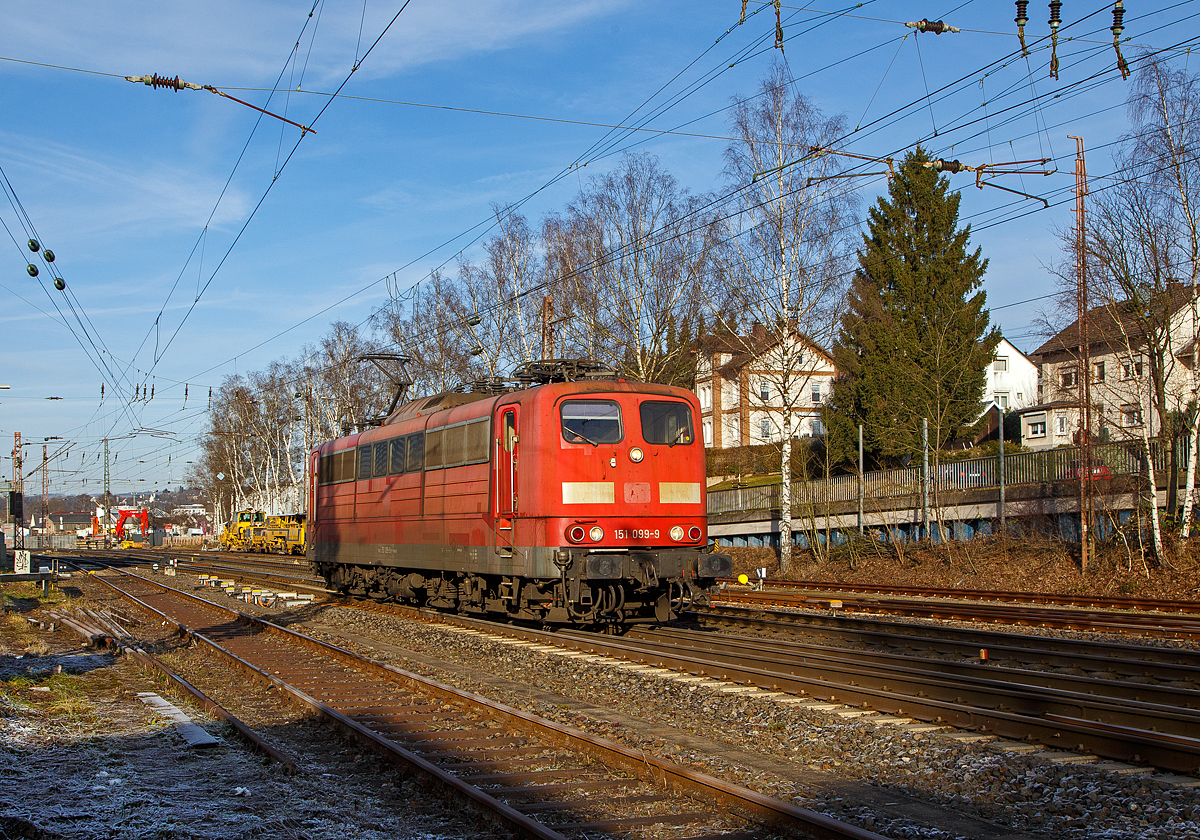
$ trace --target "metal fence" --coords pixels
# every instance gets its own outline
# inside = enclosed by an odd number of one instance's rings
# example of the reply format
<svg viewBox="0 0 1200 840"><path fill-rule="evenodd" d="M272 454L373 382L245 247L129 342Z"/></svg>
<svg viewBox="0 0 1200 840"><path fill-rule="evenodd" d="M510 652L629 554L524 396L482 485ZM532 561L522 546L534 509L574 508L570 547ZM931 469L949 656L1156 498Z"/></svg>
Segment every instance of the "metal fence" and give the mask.
<svg viewBox="0 0 1200 840"><path fill-rule="evenodd" d="M1092 445L1090 468L1081 463L1078 447L1065 447L1049 450L1014 453L1004 455L1004 482L1006 487L1078 479L1090 471L1094 478L1143 474L1147 466L1140 441ZM960 490L998 488L1000 484L1000 457L993 456L946 462L930 467L929 485L931 493ZM779 509L781 505L781 484L772 484L711 491L707 494L708 514L715 515L742 511ZM859 498L859 476L850 473L825 479L798 481L791 486L793 508L811 505L853 502ZM921 494L923 469L911 468L865 472L862 476L862 498L872 500L896 498ZM1169 465L1169 446L1151 440L1151 452L1158 475L1164 475ZM1186 456L1185 442L1181 446L1178 463L1182 465Z"/></svg>
<svg viewBox="0 0 1200 840"><path fill-rule="evenodd" d="M28 550L73 550L77 548L78 542L78 536L73 534L28 535L24 536L24 548ZM12 548L11 542L8 547Z"/></svg>

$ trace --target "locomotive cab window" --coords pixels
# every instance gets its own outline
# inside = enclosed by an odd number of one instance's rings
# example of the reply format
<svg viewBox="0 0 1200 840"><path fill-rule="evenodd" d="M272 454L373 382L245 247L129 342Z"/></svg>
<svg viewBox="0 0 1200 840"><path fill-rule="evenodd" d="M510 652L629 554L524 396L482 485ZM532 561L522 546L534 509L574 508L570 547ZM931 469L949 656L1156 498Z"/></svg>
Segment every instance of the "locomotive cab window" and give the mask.
<svg viewBox="0 0 1200 840"><path fill-rule="evenodd" d="M422 432L408 436L407 471L411 472L423 470L425 465L425 434Z"/></svg>
<svg viewBox="0 0 1200 840"><path fill-rule="evenodd" d="M615 401L585 400L572 400L563 402L561 409L562 431L564 440L570 443L588 443L594 446L604 443L617 443L623 439L623 433L620 408Z"/></svg>
<svg viewBox="0 0 1200 840"><path fill-rule="evenodd" d="M649 444L657 444L671 446L692 444L694 437L690 406L684 402L643 401L639 407L643 438Z"/></svg>
<svg viewBox="0 0 1200 840"><path fill-rule="evenodd" d="M358 448L359 455L358 472L357 479L369 479L372 475L372 446L369 445Z"/></svg>

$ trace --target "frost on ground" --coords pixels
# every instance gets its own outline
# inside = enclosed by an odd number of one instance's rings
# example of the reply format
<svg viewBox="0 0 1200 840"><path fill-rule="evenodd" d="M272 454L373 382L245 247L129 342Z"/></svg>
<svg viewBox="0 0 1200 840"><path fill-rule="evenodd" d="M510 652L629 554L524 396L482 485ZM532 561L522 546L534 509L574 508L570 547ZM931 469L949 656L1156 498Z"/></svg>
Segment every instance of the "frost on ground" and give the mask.
<svg viewBox="0 0 1200 840"><path fill-rule="evenodd" d="M118 838L122 840L204 838L422 838L487 836L480 826L463 824L445 805L424 795L393 768L348 747L325 729L302 720L282 724L266 734L297 756L302 772L291 777L240 741L231 726L204 717L179 696L170 698L223 743L205 750L189 749L170 723L139 702L135 692L164 690L131 661L67 648L66 633L44 633L45 655L25 654L27 639L12 639L11 624L0 627L0 803L0 838Z"/></svg>

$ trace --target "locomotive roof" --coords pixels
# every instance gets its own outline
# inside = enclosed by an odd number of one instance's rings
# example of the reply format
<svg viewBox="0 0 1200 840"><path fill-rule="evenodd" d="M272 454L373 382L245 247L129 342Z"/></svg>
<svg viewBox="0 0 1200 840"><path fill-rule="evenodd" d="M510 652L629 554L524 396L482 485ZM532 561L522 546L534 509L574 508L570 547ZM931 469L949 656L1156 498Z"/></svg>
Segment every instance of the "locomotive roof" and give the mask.
<svg viewBox="0 0 1200 840"><path fill-rule="evenodd" d="M386 419L383 425L390 425L410 418L485 399L495 395L486 393L474 393L445 392L435 395L418 399L400 406L390 415Z"/></svg>
<svg viewBox="0 0 1200 840"><path fill-rule="evenodd" d="M565 389L574 393L631 392L678 396L679 388L655 383L637 382L614 378L597 378L535 385L529 388L509 391L508 395L526 393L545 388L552 388L560 391ZM463 393L459 392L444 392L407 403L397 408L384 422L384 426L395 424L414 417L420 416L482 400L506 395L484 392Z"/></svg>

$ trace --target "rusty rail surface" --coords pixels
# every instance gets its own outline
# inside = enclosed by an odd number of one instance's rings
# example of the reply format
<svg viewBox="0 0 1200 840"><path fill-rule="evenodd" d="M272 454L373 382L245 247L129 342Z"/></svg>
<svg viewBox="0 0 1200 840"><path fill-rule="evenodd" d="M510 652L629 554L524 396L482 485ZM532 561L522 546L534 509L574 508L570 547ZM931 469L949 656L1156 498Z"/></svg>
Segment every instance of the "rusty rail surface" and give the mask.
<svg viewBox="0 0 1200 840"><path fill-rule="evenodd" d="M678 765L382 663L142 577L118 570L121 586L105 575L93 576L171 622L255 678L279 687L293 700L341 726L375 750L430 777L443 787L494 815L508 829L526 837L563 838L594 832L627 833L650 825L695 826L707 836L746 832L745 820L760 826L757 832L781 831L819 837L884 840L880 835L751 791Z"/></svg>
<svg viewBox="0 0 1200 840"><path fill-rule="evenodd" d="M766 579L763 584L766 589L800 589L816 594L834 595L844 592L935 598L945 598L973 601L994 601L1038 605L1053 605L1083 607L1108 610L1128 610L1140 612L1195 613L1200 614L1200 600L1182 600L1158 599L994 590L968 590L964 589L801 580ZM720 581L730 586L736 582L731 578Z"/></svg>
<svg viewBox="0 0 1200 840"><path fill-rule="evenodd" d="M714 603L734 603L773 606L831 609L847 612L910 616L947 620L1016 625L1020 626L1145 635L1181 639L1200 639L1200 616L1077 608L1061 608L942 599L930 600L891 599L882 597L855 597L732 589L727 587L716 596Z"/></svg>
<svg viewBox="0 0 1200 840"><path fill-rule="evenodd" d="M497 624L480 619L357 599L333 599L340 605L467 627L654 666L898 714L969 730L1037 741L1056 748L1084 748L1107 758L1147 762L1161 768L1193 774L1200 766L1200 740L1191 735L1200 730L1200 694L1196 690L1148 684L1148 679L1200 684L1200 658L1190 651L1059 639L920 625L870 622L865 644L876 651L809 647L790 659L780 651L805 645L773 637L769 645L701 632L692 640L652 638L638 630L621 640L577 631L549 632ZM696 613L709 621L722 620L739 627L754 625L775 634L812 634L821 623L826 629L863 619L779 612L718 605ZM1087 667L1093 670L1120 670L1116 681L1064 674L1053 679L1036 671L1017 671L1002 664L1006 657L1020 664L1032 658L1058 668ZM969 661L985 647L993 657L986 663ZM958 661L948 662L940 656L953 647ZM909 655L891 655L885 651L900 648ZM1138 700L1125 700L1123 691L1137 694ZM911 650L924 647L931 653L921 656ZM937 638L919 638L921 629ZM653 631L663 637L678 630Z"/></svg>

